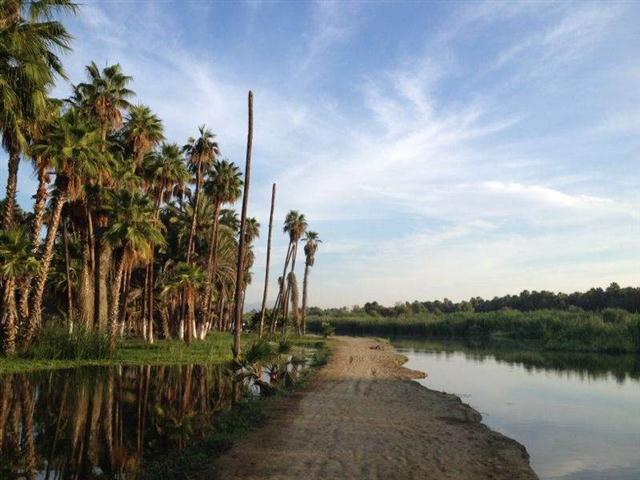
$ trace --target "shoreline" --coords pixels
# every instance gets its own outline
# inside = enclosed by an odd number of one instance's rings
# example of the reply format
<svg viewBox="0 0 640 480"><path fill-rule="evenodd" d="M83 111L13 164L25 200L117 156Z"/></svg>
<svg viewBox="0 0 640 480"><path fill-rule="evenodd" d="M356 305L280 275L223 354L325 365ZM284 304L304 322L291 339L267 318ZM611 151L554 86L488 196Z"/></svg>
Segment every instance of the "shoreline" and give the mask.
<svg viewBox="0 0 640 480"><path fill-rule="evenodd" d="M208 477L257 479L262 478L351 478L376 479L380 478L505 479L536 479L524 446L481 423L482 415L455 395L428 389L414 380L426 374L403 367L406 359L387 342L376 338L337 337L332 340L332 354L329 362L302 391L281 400L274 406L267 425L249 435L203 469Z"/></svg>

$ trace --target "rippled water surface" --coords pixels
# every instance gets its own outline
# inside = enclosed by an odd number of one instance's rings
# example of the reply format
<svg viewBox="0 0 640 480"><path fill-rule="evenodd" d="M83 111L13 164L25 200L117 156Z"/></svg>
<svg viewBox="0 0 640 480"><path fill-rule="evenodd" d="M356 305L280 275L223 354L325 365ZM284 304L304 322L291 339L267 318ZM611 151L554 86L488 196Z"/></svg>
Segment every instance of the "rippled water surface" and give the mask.
<svg viewBox="0 0 640 480"><path fill-rule="evenodd" d="M457 394L466 402L482 413L484 423L525 445L531 457L531 465L541 479L599 479L640 480L640 356L617 356L598 354L559 354L482 346L471 346L459 343L395 339L393 343L409 360L406 367L426 372L428 377L420 382L429 388Z"/></svg>

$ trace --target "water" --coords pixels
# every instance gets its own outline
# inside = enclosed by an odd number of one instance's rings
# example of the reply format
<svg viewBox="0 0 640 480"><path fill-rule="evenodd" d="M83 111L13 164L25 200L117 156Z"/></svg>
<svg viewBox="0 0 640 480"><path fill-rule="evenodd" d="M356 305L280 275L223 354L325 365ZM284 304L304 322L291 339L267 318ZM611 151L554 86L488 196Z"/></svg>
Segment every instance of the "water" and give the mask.
<svg viewBox="0 0 640 480"><path fill-rule="evenodd" d="M532 468L543 479L599 479L640 480L640 355L560 354L444 342L406 340L398 339L392 342L409 360L406 367L428 373L428 378L419 381L428 388L456 394L481 413L485 424L525 445L530 455Z"/></svg>
<svg viewBox="0 0 640 480"><path fill-rule="evenodd" d="M140 366L90 367L36 372L0 376L0 478L51 479L90 479L95 478L134 479L148 460L164 458L168 453L180 450L210 434L216 416L227 410L243 397L268 394L278 385L292 380L304 366L285 362L255 371L233 372L221 366L188 365L180 366Z"/></svg>

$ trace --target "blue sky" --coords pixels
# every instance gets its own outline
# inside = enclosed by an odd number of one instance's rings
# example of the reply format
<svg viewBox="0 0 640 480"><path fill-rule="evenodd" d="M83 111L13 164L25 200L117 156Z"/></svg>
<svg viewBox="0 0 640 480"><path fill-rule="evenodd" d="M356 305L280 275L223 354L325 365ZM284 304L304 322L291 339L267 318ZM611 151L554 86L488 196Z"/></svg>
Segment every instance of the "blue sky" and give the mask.
<svg viewBox="0 0 640 480"><path fill-rule="evenodd" d="M638 2L244 2L87 0L76 18L65 21L75 37L73 54L64 59L72 83L84 79L83 66L93 59L100 65L119 62L133 78L139 102L148 104L163 118L169 139L181 143L204 122L217 133L225 157L243 165L246 134L246 92L255 91L254 179L249 213L263 223L263 235L257 247L255 279L246 299L250 306L260 302L271 181L278 182L274 265L282 263L287 242L279 227L287 209L300 209L323 239L311 279L311 304L329 306L361 304L370 299L389 304L402 300L491 296L533 289L572 291L610 283L637 284L640 263L640 9ZM19 199L26 206L35 182L29 164L22 164ZM66 97L70 88L62 83L54 93ZM0 182L6 182L6 168L0 171Z"/></svg>

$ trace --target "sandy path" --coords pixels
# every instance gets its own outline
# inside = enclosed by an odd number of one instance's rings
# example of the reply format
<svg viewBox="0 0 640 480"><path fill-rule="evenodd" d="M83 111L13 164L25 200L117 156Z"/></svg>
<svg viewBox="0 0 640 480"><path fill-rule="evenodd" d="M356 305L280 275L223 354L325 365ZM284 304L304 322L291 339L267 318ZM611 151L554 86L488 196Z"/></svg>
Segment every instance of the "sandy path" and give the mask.
<svg viewBox="0 0 640 480"><path fill-rule="evenodd" d="M402 361L390 345L372 339L336 337L332 359L303 392L276 402L273 418L267 425L236 445L212 465L214 478L239 479L535 479L524 446L480 424L480 415L455 396L429 390L410 380L423 375L400 366Z"/></svg>

